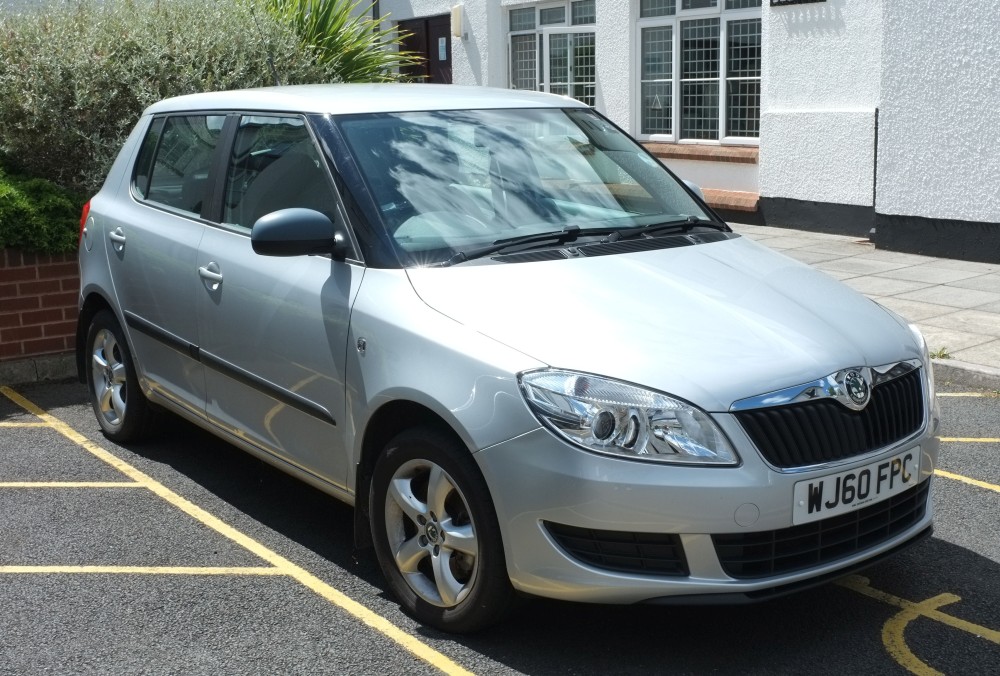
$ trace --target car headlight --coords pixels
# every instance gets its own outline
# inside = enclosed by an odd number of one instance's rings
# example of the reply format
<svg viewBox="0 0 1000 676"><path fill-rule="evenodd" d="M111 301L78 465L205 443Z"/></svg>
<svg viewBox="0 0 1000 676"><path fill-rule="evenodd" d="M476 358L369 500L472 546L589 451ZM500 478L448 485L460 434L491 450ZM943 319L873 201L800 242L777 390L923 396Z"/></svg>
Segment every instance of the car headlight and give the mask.
<svg viewBox="0 0 1000 676"><path fill-rule="evenodd" d="M589 450L624 457L694 465L735 465L739 463L738 456L721 430L705 412L681 400L627 383L589 374L547 369L519 374L519 384L529 407L541 422L567 441Z"/></svg>

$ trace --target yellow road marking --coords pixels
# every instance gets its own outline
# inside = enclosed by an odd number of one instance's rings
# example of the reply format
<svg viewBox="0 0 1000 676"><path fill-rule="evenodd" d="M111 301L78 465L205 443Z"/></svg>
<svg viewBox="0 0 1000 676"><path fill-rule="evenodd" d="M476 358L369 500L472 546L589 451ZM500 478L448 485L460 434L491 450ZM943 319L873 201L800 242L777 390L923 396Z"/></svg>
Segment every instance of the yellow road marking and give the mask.
<svg viewBox="0 0 1000 676"><path fill-rule="evenodd" d="M67 424L43 410L8 387L0 385L0 392L15 403L42 420L65 437L121 472L137 483L141 484L169 503L203 524L245 548L309 589L397 643L416 656L447 674L471 674L448 657L432 648L302 568L215 517L129 464L91 442Z"/></svg>
<svg viewBox="0 0 1000 676"><path fill-rule="evenodd" d="M1000 493L1000 485L993 484L938 469L934 470L935 475L969 484L975 486Z"/></svg>
<svg viewBox="0 0 1000 676"><path fill-rule="evenodd" d="M905 641L904 632L907 625L919 617L924 617L974 635L1000 645L1000 632L949 615L938 610L942 606L960 601L961 597L951 594L941 594L918 604L870 587L870 580L861 576L853 575L838 582L837 584L874 599L899 607L901 611L888 620L883 627L882 637L883 643L890 655L901 665L912 673L925 676L935 675L940 673L917 658L908 647Z"/></svg>
<svg viewBox="0 0 1000 676"><path fill-rule="evenodd" d="M0 428L41 428L50 426L46 423L42 422L26 422L22 423L18 422L0 422Z"/></svg>
<svg viewBox="0 0 1000 676"><path fill-rule="evenodd" d="M135 482L96 482L74 481L50 481L48 482L0 482L0 488L128 488L145 487L143 484Z"/></svg>
<svg viewBox="0 0 1000 676"><path fill-rule="evenodd" d="M938 392L937 397L956 397L979 398L994 397L997 395L990 393L977 393L973 392L955 393L946 393Z"/></svg>
<svg viewBox="0 0 1000 676"><path fill-rule="evenodd" d="M263 576L284 576L285 572L273 567L183 567L145 566L22 566L10 565L0 567L0 574L139 574L162 575L240 575Z"/></svg>
<svg viewBox="0 0 1000 676"><path fill-rule="evenodd" d="M1000 438L979 438L957 437L939 437L939 441L944 442L978 443L1000 443Z"/></svg>

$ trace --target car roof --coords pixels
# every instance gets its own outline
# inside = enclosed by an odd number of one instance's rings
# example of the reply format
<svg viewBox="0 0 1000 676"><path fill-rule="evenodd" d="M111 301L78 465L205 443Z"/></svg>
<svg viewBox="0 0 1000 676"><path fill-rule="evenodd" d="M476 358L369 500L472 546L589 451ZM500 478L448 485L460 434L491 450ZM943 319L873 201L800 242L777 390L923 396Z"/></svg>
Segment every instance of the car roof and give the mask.
<svg viewBox="0 0 1000 676"><path fill-rule="evenodd" d="M587 106L571 98L532 91L457 85L379 83L375 84L323 84L268 87L252 89L201 93L165 99L147 108L144 114L187 111L224 110L240 110L335 114L505 108L562 108Z"/></svg>

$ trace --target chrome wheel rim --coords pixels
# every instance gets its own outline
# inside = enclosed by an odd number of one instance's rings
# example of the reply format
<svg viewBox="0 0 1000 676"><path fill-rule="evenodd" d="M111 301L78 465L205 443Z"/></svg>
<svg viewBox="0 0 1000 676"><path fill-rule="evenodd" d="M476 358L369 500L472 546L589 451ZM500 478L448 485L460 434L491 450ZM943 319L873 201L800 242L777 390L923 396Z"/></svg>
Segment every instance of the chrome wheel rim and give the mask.
<svg viewBox="0 0 1000 676"><path fill-rule="evenodd" d="M457 484L443 468L428 460L412 460L398 468L390 481L385 501L385 525L389 546L397 568L411 590L426 602L439 607L453 607L467 597L475 583L479 558L479 545L468 504Z"/></svg>
<svg viewBox="0 0 1000 676"><path fill-rule="evenodd" d="M121 349L113 333L106 329L101 329L95 337L92 352L92 381L96 406L102 421L112 428L120 427L126 412L127 393L126 370Z"/></svg>

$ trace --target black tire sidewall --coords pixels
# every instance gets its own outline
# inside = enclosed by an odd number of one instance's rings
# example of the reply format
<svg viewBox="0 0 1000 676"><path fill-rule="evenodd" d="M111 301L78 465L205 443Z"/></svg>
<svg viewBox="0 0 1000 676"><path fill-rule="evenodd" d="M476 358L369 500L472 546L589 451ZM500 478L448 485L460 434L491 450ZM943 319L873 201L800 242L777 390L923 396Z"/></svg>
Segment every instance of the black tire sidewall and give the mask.
<svg viewBox="0 0 1000 676"><path fill-rule="evenodd" d="M369 509L373 541L380 567L392 590L406 611L422 622L451 633L467 633L479 630L502 619L511 605L514 593L509 581L499 527L488 489L469 451L450 435L429 428L419 428L403 432L389 442L378 460L372 478ZM458 486L467 504L480 547L476 577L468 596L455 606L445 609L426 602L411 589L396 566L385 529L385 500L389 482L398 468L410 460L427 460L438 465L447 472Z"/></svg>

